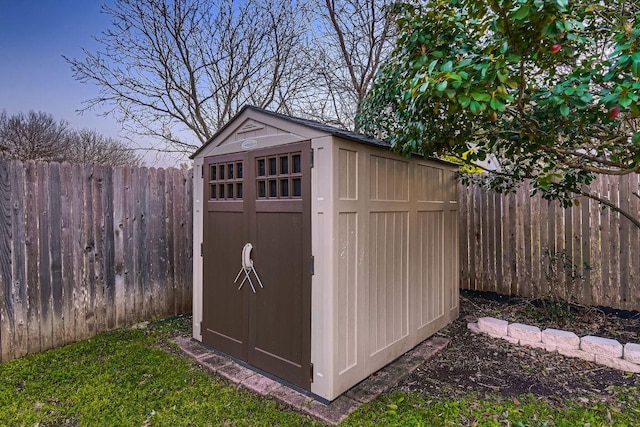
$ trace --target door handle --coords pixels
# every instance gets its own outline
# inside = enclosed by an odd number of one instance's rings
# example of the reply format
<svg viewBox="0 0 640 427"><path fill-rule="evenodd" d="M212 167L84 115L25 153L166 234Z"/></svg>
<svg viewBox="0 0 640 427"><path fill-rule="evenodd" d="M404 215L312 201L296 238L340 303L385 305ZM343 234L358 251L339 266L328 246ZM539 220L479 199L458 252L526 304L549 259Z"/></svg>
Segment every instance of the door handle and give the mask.
<svg viewBox="0 0 640 427"><path fill-rule="evenodd" d="M246 243L242 250L241 261L241 268L236 277L234 281L234 285L244 272L244 277L238 288L239 291L247 280L248 280L253 292L256 293L256 290L252 280L251 279L251 274L252 272L261 288L265 288L264 287L255 269L253 261L251 258L251 252L253 248L252 243Z"/></svg>

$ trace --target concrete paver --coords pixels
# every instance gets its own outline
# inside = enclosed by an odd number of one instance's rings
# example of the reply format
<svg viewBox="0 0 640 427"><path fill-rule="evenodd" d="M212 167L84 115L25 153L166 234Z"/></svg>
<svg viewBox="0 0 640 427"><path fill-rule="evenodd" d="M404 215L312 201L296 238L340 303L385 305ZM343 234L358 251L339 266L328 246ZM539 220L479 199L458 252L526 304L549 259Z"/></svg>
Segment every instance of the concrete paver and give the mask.
<svg viewBox="0 0 640 427"><path fill-rule="evenodd" d="M328 405L237 363L231 359L214 351L187 337L179 337L174 340L186 354L195 359L198 363L232 382L261 395L273 398L293 408L309 415L328 424L337 425L361 405L376 399L379 395L406 378L418 367L448 345L449 340L442 337L433 337L420 344L349 390Z"/></svg>

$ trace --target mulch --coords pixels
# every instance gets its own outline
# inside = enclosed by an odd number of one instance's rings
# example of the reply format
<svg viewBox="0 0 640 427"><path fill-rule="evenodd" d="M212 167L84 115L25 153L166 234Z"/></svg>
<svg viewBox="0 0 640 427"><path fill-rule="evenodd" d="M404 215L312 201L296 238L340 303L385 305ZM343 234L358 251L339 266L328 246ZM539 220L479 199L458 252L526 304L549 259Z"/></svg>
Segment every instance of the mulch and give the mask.
<svg viewBox="0 0 640 427"><path fill-rule="evenodd" d="M512 398L525 394L588 403L590 399L608 400L617 392L616 386L628 386L640 391L640 375L634 375L581 360L562 356L558 354L510 344L506 341L481 334L476 335L467 329L467 323L486 316L537 326L542 329L553 328L571 331L580 336L591 335L616 339L623 344L627 342L640 343L640 314L625 312L623 318L596 308L576 306L544 306L541 302L522 299L509 299L485 298L481 295L467 292L460 296L460 318L436 334L451 339L449 346L432 359L420 367L402 383L397 386L396 390L422 392L433 398L457 399L472 394L480 395L484 394Z"/></svg>

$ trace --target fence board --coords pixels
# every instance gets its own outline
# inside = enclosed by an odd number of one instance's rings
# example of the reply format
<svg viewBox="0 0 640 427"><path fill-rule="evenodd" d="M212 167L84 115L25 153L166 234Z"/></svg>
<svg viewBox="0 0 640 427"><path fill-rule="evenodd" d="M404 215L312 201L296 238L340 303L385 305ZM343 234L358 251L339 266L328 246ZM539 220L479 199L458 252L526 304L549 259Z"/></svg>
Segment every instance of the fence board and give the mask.
<svg viewBox="0 0 640 427"><path fill-rule="evenodd" d="M625 217L620 217L620 239L619 244L620 276L619 280L620 286L620 295L621 303L626 303L630 297L630 259L630 254L629 250L631 243L629 238L632 225ZM629 210L631 206L629 197L630 185L629 175L620 177L619 183L619 205L625 210Z"/></svg>
<svg viewBox="0 0 640 427"><path fill-rule="evenodd" d="M165 198L165 229L163 233L166 237L166 253L165 272L167 280L166 288L165 309L165 313L177 314L176 306L175 287L175 258L174 229L175 213L173 208L174 200L174 188L173 175L166 173Z"/></svg>
<svg viewBox="0 0 640 427"><path fill-rule="evenodd" d="M117 168L102 166L6 161L0 162L0 362L90 337L102 331L131 324L137 321L184 313L191 310L192 261L191 236L192 183L190 173L173 169ZM151 271L155 282L151 283Z"/></svg>
<svg viewBox="0 0 640 427"><path fill-rule="evenodd" d="M127 258L129 285L127 295L127 303L131 310L129 309L128 322L132 323L140 319L144 318L143 314L141 288L141 283L139 279L139 269L137 264L140 229L139 172L139 168L131 168L129 179L129 196L127 199L127 211L129 216L127 219L128 231Z"/></svg>
<svg viewBox="0 0 640 427"><path fill-rule="evenodd" d="M618 307L620 303L620 222L620 216L612 211L611 216L610 255L610 286L609 291L605 295L605 305L610 306ZM619 180L615 178L610 177L609 182L611 198L618 202L619 188Z"/></svg>
<svg viewBox="0 0 640 427"><path fill-rule="evenodd" d="M589 232L588 236L589 242L589 253L590 259L588 277L588 282L585 286L589 286L589 301L593 304L600 304L599 297L602 291L602 262L603 228L601 220L601 209L595 201L590 201L589 205L590 209L589 222ZM602 180L598 179L596 184L600 189L602 186Z"/></svg>
<svg viewBox="0 0 640 427"><path fill-rule="evenodd" d="M460 214L467 218L460 218L461 227L470 227L466 232L461 232L460 249L462 272L460 285L464 288L530 297L562 297L584 304L609 306L620 309L640 310L640 230L617 212L610 209L604 209L593 200L582 197L578 205L565 209L557 202L544 200L538 197L529 198L529 185L525 185L514 194L493 195L478 187L460 188ZM622 208L640 217L640 175L634 174L621 177L601 176L589 187L589 191L620 204Z"/></svg>
<svg viewBox="0 0 640 427"><path fill-rule="evenodd" d="M182 260L181 265L181 270L185 275L182 283L192 284L193 278L193 213L192 209L193 191L193 169L186 174L182 176L181 180L186 196L182 205L182 213L181 218L184 218L184 225L179 235L182 240L182 246L180 254ZM183 302L181 313L192 311L193 297L192 287L182 286Z"/></svg>
<svg viewBox="0 0 640 427"><path fill-rule="evenodd" d="M11 183L9 165L7 161L0 161L0 301L9 301L11 297L12 280L11 269L11 244L12 218L10 206L11 206ZM10 360L13 356L12 351L13 333L15 326L15 321L12 304L5 304L0 305L0 318L4 319L3 325L0 329L0 361Z"/></svg>
<svg viewBox="0 0 640 427"><path fill-rule="evenodd" d="M73 276L74 268L73 259L72 214L73 206L71 201L72 197L72 166L68 163L63 163L60 167L60 179L61 187L60 201L61 249L62 285L62 310L64 342L73 342L75 339L75 320L73 310L74 303L73 290Z"/></svg>
<svg viewBox="0 0 640 427"><path fill-rule="evenodd" d="M48 203L49 189L48 165L40 162L37 166L38 176L38 240L39 244L38 248L39 260L38 280L40 284L40 304L39 308L41 341L41 347L43 351L53 347L52 336L53 329L51 307L51 272L50 267L51 261L49 247L50 235Z"/></svg>
<svg viewBox="0 0 640 427"><path fill-rule="evenodd" d="M12 225L11 233L12 239L12 292L11 296L15 321L13 335L13 357L20 357L28 353L28 332L27 327L28 307L26 273L26 260L25 208L25 191L24 166L22 162L16 161L11 164L11 191Z"/></svg>
<svg viewBox="0 0 640 427"><path fill-rule="evenodd" d="M637 227L631 227L630 240L630 262L631 266L630 271L630 283L632 283L632 288L630 292L630 296L631 300L635 299L640 301L640 229ZM630 177L630 212L635 213L635 217L640 218L640 175L635 175Z"/></svg>
<svg viewBox="0 0 640 427"><path fill-rule="evenodd" d="M28 306L27 313L27 328L28 342L27 347L29 353L35 353L41 351L41 341L39 315L40 297L40 292L38 276L38 248L39 244L38 235L38 218L37 214L38 210L37 195L37 165L32 161L28 161L25 165L25 208L27 215L25 216L26 278Z"/></svg>
<svg viewBox="0 0 640 427"><path fill-rule="evenodd" d="M52 347L58 342L64 342L64 326L63 299L62 256L62 227L61 194L60 165L56 163L49 164L49 191L48 198L49 206L50 244L49 248L50 254L51 294Z"/></svg>
<svg viewBox="0 0 640 427"><path fill-rule="evenodd" d="M72 255L73 261L72 289L71 291L73 302L75 340L80 340L88 337L86 321L86 310L87 288L83 280L85 251L87 247L86 242L83 238L83 231L86 224L83 213L83 197L85 186L85 181L83 171L80 165L72 165L72 181L71 214Z"/></svg>
<svg viewBox="0 0 640 427"><path fill-rule="evenodd" d="M464 193L467 198L467 211L469 216L467 223L469 227L467 234L467 242L469 258L467 263L469 271L474 273L474 275L468 274L469 285L469 289L475 289L475 274L476 270L475 265L476 254L474 242L475 242L475 233L477 229L475 218L475 208L474 203L475 195L473 190Z"/></svg>
<svg viewBox="0 0 640 427"><path fill-rule="evenodd" d="M114 279L114 288L115 296L114 307L115 311L114 315L114 319L116 326L122 326L126 324L126 312L127 308L125 294L125 277L126 273L125 262L124 247L125 210L126 196L124 180L125 169L120 167L113 170L113 186L114 190L113 197L113 226ZM123 189L118 191L115 189Z"/></svg>

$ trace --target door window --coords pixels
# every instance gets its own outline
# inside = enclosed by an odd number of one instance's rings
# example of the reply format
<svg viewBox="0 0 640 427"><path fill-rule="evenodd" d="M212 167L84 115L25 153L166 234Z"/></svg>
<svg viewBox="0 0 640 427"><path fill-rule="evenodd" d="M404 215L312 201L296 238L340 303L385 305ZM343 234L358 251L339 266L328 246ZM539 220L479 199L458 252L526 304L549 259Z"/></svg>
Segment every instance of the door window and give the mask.
<svg viewBox="0 0 640 427"><path fill-rule="evenodd" d="M241 200L243 197L243 161L232 161L230 162L213 163L209 164L209 200Z"/></svg>
<svg viewBox="0 0 640 427"><path fill-rule="evenodd" d="M257 199L296 199L302 197L302 183L301 152L294 152L256 158L256 195Z"/></svg>

